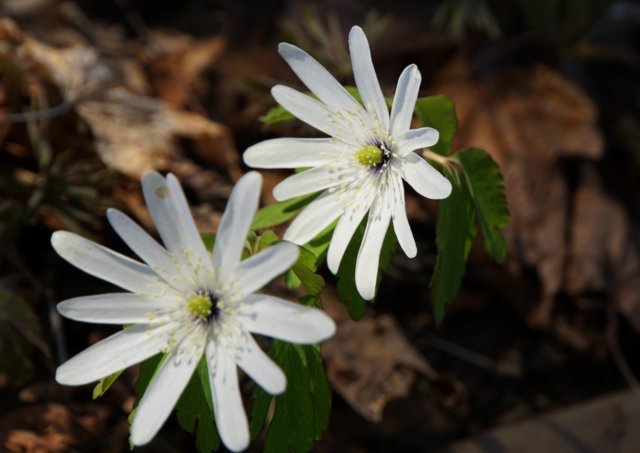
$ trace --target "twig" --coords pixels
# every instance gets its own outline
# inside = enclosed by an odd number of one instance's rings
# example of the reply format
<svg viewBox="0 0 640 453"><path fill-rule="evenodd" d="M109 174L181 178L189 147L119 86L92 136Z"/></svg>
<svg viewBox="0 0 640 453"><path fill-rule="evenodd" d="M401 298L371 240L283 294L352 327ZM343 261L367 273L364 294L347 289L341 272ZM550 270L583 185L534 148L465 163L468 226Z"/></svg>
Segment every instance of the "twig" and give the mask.
<svg viewBox="0 0 640 453"><path fill-rule="evenodd" d="M473 351L451 342L443 338L434 335L430 335L427 341L429 346L474 365L479 368L495 373L498 373L499 368L496 362L490 358L486 356Z"/></svg>
<svg viewBox="0 0 640 453"><path fill-rule="evenodd" d="M67 113L75 108L79 104L105 91L109 88L113 86L110 81L103 81L99 80L96 82L89 82L75 98L67 100L53 107L37 111L9 114L0 117L0 124L23 123L38 122L52 119Z"/></svg>
<svg viewBox="0 0 640 453"><path fill-rule="evenodd" d="M38 111L9 114L0 117L0 124L24 123L44 121L55 118L71 111L83 99L79 98L77 99L69 100L50 108Z"/></svg>

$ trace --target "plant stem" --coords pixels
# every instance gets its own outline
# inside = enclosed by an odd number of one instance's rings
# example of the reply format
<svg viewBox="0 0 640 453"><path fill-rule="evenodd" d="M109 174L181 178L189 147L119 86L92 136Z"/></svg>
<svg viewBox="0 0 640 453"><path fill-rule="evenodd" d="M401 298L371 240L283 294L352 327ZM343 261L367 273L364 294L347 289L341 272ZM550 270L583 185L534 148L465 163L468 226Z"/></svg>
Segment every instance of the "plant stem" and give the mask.
<svg viewBox="0 0 640 453"><path fill-rule="evenodd" d="M421 151L422 157L435 162L443 166L443 167L447 167L451 165L452 161L450 157L443 156L432 151L426 149Z"/></svg>

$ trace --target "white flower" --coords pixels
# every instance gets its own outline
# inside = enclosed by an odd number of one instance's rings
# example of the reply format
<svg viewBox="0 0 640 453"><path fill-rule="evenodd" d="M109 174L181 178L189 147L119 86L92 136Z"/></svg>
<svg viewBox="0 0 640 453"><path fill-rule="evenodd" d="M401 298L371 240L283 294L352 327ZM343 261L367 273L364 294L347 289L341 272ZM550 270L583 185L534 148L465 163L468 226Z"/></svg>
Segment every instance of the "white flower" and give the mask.
<svg viewBox="0 0 640 453"><path fill-rule="evenodd" d="M165 422L204 354L208 366L217 428L224 444L233 451L245 449L249 442L249 432L238 384L237 365L263 388L274 395L285 391L286 379L282 371L258 346L250 332L298 343L314 343L330 337L336 331L334 322L322 311L254 292L286 270L298 259L298 247L283 241L245 260L241 258L249 228L258 205L262 176L252 171L239 180L232 193L220 223L213 253L207 251L196 228L180 184L173 175L145 174L142 183L145 199L166 250L129 218L117 210L109 210L109 222L124 241L145 263L138 262L69 232L55 232L51 244L63 258L86 272L122 288L128 292L81 297L61 302L57 308L62 315L78 321L134 325L98 342L57 368L56 381L68 385L87 384L142 361L162 351L168 354L137 407L131 435L134 445L142 445L150 441Z"/></svg>
<svg viewBox="0 0 640 453"><path fill-rule="evenodd" d="M413 151L434 145L439 137L438 131L427 127L411 130L410 125L421 79L416 65L409 65L400 75L390 115L375 73L367 40L361 28L353 27L348 38L355 81L364 106L355 100L326 69L301 49L286 43L279 44L279 52L302 81L319 101L288 87L277 85L272 90L272 95L288 112L333 138L305 139L283 138L264 141L249 148L244 154L245 164L258 168L314 168L289 177L275 187L273 193L277 201L319 191L325 191L299 214L287 230L283 238L298 244L305 244L339 217L328 251L328 267L333 273L337 272L344 253L357 227L368 213L368 221L357 259L355 280L359 293L366 299L372 299L375 294L380 252L385 235L391 221L401 247L409 258L416 256L416 245L406 216L403 179L425 198L444 199L451 193L451 183Z"/></svg>

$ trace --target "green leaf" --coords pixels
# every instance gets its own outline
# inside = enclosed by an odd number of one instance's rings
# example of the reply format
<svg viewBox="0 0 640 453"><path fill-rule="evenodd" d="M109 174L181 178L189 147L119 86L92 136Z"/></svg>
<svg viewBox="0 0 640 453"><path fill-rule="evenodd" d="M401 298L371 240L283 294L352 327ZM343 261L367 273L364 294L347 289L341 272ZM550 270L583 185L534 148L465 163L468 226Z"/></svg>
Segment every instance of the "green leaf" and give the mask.
<svg viewBox="0 0 640 453"><path fill-rule="evenodd" d="M206 248L208 251L212 251L214 246L216 237L216 233L201 233L200 236L204 243Z"/></svg>
<svg viewBox="0 0 640 453"><path fill-rule="evenodd" d="M266 249L275 243L280 240L277 234L272 230L266 230L257 238L256 253Z"/></svg>
<svg viewBox="0 0 640 453"><path fill-rule="evenodd" d="M306 452L311 450L314 440L320 439L328 423L331 404L331 392L326 377L318 347L314 345L295 345L275 340L268 353L286 374L288 384L285 392L276 397L274 411L266 435L264 449L265 453L282 452ZM272 400L272 396L267 394L258 386L254 386L254 407L251 428L252 437L256 437L260 432Z"/></svg>
<svg viewBox="0 0 640 453"><path fill-rule="evenodd" d="M499 167L489 154L480 149L468 148L460 151L454 156L463 168L469 191L473 201L478 222L483 238L486 251L499 262L505 262L507 251L507 246L501 230L507 226L509 219L509 212L507 207L504 189L504 181Z"/></svg>
<svg viewBox="0 0 640 453"><path fill-rule="evenodd" d="M292 198L265 207L257 211L250 229L258 229L269 228L283 223L295 216L301 210L315 198L319 195L315 193Z"/></svg>
<svg viewBox="0 0 640 453"><path fill-rule="evenodd" d="M258 385L254 383L252 397L253 402L252 407L252 412L250 424L250 435L252 442L260 435L263 430L271 404L273 400L273 396L265 391Z"/></svg>
<svg viewBox="0 0 640 453"><path fill-rule="evenodd" d="M138 376L134 385L134 389L139 400L143 396L144 392L155 375L164 358L164 354L160 353L142 362L139 367ZM137 407L137 402L133 405Z"/></svg>
<svg viewBox="0 0 640 453"><path fill-rule="evenodd" d="M298 260L285 275L285 282L289 288L294 289L298 287L302 284L309 295L318 295L323 290L325 282L323 278L319 274L315 273L317 266L317 258L314 254L304 247L299 248L300 254Z"/></svg>
<svg viewBox="0 0 640 453"><path fill-rule="evenodd" d="M201 453L214 451L218 449L220 442L215 423L211 391L207 366L204 356L200 361L190 381L180 397L175 407L177 419L181 427L188 432L196 434L196 449Z"/></svg>
<svg viewBox="0 0 640 453"><path fill-rule="evenodd" d="M355 271L357 255L361 244L366 224L366 218L356 230L341 260L339 269L336 275L338 280L336 288L340 301L347 305L348 311L352 319L357 320L361 318L365 313L368 301L361 297L356 287L355 280Z"/></svg>
<svg viewBox="0 0 640 453"><path fill-rule="evenodd" d="M365 218L358 227L347 248L342 259L337 275L338 280L337 285L337 290L340 301L347 305L348 311L352 319L357 320L361 318L364 314L368 303L373 303L373 301L367 301L360 296L355 283L355 272L357 256L362 240L366 226L367 218ZM397 247L397 240L392 227L390 226L384 240L381 251L378 275L377 280L377 285L379 286L383 273L389 266L391 258Z"/></svg>
<svg viewBox="0 0 640 453"><path fill-rule="evenodd" d="M123 372L125 370L121 370L112 374L102 379L97 383L93 390L93 396L92 396L94 400L104 395L111 386Z"/></svg>
<svg viewBox="0 0 640 453"><path fill-rule="evenodd" d="M290 271L304 287L308 294L317 295L321 292L325 284L324 279L318 274L312 271L310 268L298 261L293 266Z"/></svg>
<svg viewBox="0 0 640 453"><path fill-rule="evenodd" d="M271 108L263 115L258 118L264 124L269 126L275 124L291 120L297 118L287 111L284 107L278 105Z"/></svg>
<svg viewBox="0 0 640 453"><path fill-rule="evenodd" d="M220 443L215 424L211 392L206 361L203 356L192 377L179 399L175 407L176 417L181 427L187 431L196 435L196 449L201 453L216 450ZM133 423L136 408L145 391L166 358L168 354L157 354L157 355L141 363L138 376L134 386L137 397L134 408L129 416L129 423Z"/></svg>
<svg viewBox="0 0 640 453"><path fill-rule="evenodd" d="M320 296L321 295L315 295L307 294L309 295L302 296L299 300L300 303L305 306L311 307L322 308L322 302Z"/></svg>
<svg viewBox="0 0 640 453"><path fill-rule="evenodd" d="M465 179L460 177L452 168L444 168L443 173L452 183L453 188L450 196L439 202L438 214L436 225L436 243L438 251L434 272L431 281L431 289L435 315L438 323L444 318L445 306L457 296L465 269L465 265L468 254L476 234L476 222L474 208Z"/></svg>
<svg viewBox="0 0 640 453"><path fill-rule="evenodd" d="M310 251L316 258L315 269L323 262L326 256L334 230L338 221L337 219L326 228L313 239L303 246L304 248Z"/></svg>
<svg viewBox="0 0 640 453"><path fill-rule="evenodd" d="M447 156L452 154L452 141L457 128L457 119L453 102L448 97L441 95L417 99L415 111L422 127L431 127L435 129L439 132L439 141L431 149L440 155Z"/></svg>
<svg viewBox="0 0 640 453"><path fill-rule="evenodd" d="M132 410L128 418L129 424L132 425L135 417L136 409L146 389L158 370L166 355L160 353L141 363L139 367L138 376L134 385L134 390L137 397ZM130 448L132 451L134 447L130 436L129 439Z"/></svg>

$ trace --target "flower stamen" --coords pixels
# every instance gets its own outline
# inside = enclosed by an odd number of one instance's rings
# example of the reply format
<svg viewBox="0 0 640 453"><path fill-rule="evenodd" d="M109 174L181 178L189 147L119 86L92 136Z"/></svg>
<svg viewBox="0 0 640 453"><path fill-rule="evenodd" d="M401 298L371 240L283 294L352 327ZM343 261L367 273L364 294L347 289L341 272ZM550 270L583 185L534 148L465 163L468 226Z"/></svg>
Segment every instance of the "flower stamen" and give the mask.
<svg viewBox="0 0 640 453"><path fill-rule="evenodd" d="M378 146L372 145L368 145L356 152L356 158L360 164L366 167L371 167L379 165L383 160L383 152Z"/></svg>
<svg viewBox="0 0 640 453"><path fill-rule="evenodd" d="M187 310L191 316L202 321L209 321L217 316L219 312L218 301L218 297L212 292L208 290L197 290L195 294L187 298Z"/></svg>

